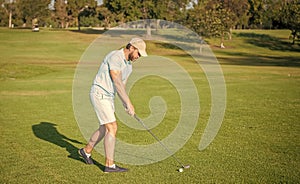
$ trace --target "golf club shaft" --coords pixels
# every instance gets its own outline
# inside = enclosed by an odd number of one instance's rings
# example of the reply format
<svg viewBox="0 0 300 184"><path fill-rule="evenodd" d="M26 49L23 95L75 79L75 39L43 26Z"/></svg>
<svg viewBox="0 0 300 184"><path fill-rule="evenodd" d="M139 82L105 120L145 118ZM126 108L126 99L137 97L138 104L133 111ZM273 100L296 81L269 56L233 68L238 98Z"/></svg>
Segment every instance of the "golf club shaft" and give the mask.
<svg viewBox="0 0 300 184"><path fill-rule="evenodd" d="M152 133L152 132L144 123L135 113L134 118L141 124L142 124L143 127L157 140L163 148L167 151L169 155L173 157L184 169L186 167L182 164L183 163L179 161L172 153L160 140L156 135Z"/></svg>

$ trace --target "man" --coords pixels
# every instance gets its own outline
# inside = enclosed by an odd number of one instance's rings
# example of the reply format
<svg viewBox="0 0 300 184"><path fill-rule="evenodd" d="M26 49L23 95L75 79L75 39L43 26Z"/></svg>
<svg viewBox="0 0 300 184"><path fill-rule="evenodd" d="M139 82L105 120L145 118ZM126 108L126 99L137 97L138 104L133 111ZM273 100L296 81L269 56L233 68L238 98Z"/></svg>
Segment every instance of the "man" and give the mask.
<svg viewBox="0 0 300 184"><path fill-rule="evenodd" d="M106 158L104 172L123 172L128 170L114 164L114 153L117 128L117 124L114 112L115 112L114 103L115 94L117 93L123 103L125 109L129 115L133 116L135 113L134 107L131 102L125 90L125 86L128 78L132 71L132 62L136 61L141 56L147 56L145 42L139 38L133 38L123 49L112 51L105 57L100 67L92 85L90 95L91 101L97 116L100 124L99 128L94 132L86 146L78 151L79 153L84 159L87 164L93 164L93 161L91 157L91 153L94 147L104 138L104 142L105 158Z"/></svg>

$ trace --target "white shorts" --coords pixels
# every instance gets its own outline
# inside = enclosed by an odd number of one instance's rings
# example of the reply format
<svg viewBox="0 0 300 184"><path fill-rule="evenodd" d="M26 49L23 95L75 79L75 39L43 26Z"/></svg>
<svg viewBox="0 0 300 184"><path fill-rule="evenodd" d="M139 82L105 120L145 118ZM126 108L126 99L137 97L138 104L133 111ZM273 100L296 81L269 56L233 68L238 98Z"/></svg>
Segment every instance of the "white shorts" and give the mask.
<svg viewBox="0 0 300 184"><path fill-rule="evenodd" d="M95 111L100 124L101 125L103 125L109 123L115 122L116 120L115 114L114 99L113 97L109 97L98 93L97 91L94 91L90 93L90 98Z"/></svg>

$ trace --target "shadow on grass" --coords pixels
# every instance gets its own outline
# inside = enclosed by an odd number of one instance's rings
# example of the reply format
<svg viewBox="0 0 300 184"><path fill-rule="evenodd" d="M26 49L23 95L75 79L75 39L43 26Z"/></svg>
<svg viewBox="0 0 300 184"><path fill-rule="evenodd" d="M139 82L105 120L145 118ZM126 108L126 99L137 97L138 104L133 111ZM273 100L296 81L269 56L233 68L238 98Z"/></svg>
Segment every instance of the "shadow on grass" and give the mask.
<svg viewBox="0 0 300 184"><path fill-rule="evenodd" d="M89 28L86 29L76 30L71 30L69 31L77 33L90 34L102 34L108 30L101 30Z"/></svg>
<svg viewBox="0 0 300 184"><path fill-rule="evenodd" d="M118 29L114 30L114 29L105 30L101 30L89 28L85 28L87 29L75 30L69 30L72 32L86 34L102 34L106 33L106 34L111 36L112 37L118 37L122 38L122 35L130 35L134 36L141 37L146 34L146 31L144 30L128 30Z"/></svg>
<svg viewBox="0 0 300 184"><path fill-rule="evenodd" d="M64 148L66 148L66 151L68 151L70 155L68 157L82 162L85 163L85 162L80 156L78 152L78 148L70 143L69 142L75 143L78 144L84 144L76 140L72 139L71 139L60 133L58 131L56 127L57 125L53 123L47 122L40 122L39 124L33 125L32 124L32 129L35 136L40 139L51 143L57 146ZM94 160L94 164L98 167L103 171L104 170L104 166Z"/></svg>
<svg viewBox="0 0 300 184"><path fill-rule="evenodd" d="M246 38L246 42L247 42L256 46L261 47L268 48L271 50L289 51L300 52L300 48L298 44L293 45L289 42L283 40L279 38L271 36L266 34L248 33L237 33L236 36Z"/></svg>
<svg viewBox="0 0 300 184"><path fill-rule="evenodd" d="M219 60L221 64L234 65L258 66L272 66L291 67L300 67L300 62L299 57L295 56L281 56L283 57L277 56L268 56L256 55L248 53L238 52L218 51L218 52L228 56L230 57L218 57L218 61Z"/></svg>

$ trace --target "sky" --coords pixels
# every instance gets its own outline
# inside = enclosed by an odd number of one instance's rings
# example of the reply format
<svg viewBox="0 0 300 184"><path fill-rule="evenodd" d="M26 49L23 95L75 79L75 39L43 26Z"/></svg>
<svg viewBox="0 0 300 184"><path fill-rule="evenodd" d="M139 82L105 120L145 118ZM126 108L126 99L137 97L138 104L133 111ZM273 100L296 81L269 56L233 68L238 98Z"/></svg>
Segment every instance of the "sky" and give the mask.
<svg viewBox="0 0 300 184"><path fill-rule="evenodd" d="M99 6L100 5L103 3L103 0L97 0Z"/></svg>

